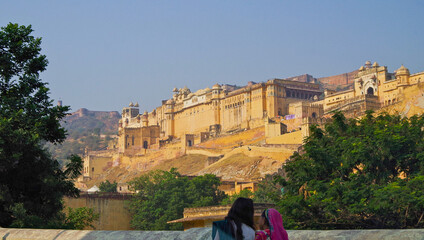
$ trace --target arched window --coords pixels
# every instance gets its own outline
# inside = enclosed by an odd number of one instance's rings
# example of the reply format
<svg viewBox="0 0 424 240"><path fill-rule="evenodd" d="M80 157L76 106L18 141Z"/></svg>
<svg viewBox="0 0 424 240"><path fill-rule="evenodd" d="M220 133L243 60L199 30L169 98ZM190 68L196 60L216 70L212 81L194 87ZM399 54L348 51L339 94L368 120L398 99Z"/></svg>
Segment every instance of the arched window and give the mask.
<svg viewBox="0 0 424 240"><path fill-rule="evenodd" d="M374 95L374 89L371 87L370 86L367 90L367 94L370 95Z"/></svg>

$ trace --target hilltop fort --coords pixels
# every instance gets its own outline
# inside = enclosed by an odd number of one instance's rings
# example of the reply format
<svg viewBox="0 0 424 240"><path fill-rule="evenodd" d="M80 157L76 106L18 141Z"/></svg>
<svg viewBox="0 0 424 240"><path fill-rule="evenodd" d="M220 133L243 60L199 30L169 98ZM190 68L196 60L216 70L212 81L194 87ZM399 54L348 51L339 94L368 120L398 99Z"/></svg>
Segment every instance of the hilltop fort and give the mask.
<svg viewBox="0 0 424 240"><path fill-rule="evenodd" d="M173 94L151 112L141 112L138 102L123 108L121 116L117 141L107 150L87 153L84 159L83 187L87 187L106 179L118 180L121 192L127 190L125 183L144 172L156 169L168 170L172 167L177 167L182 174L189 175L212 173L220 176L223 180L253 182L267 174L279 171L287 158L301 146L303 140L308 134L309 124L321 124L336 110L343 111L350 117L360 117L366 110L393 109L404 114L419 113L424 107L424 99L417 99L423 95L422 86L424 72L412 74L403 65L393 73L388 72L387 67L368 61L357 70L339 75L315 79L309 74L283 79L272 79L265 82L250 82L242 87L224 84L216 84L210 88L201 89L193 92L188 88L173 89ZM415 102L407 102L411 98ZM253 185L245 186L253 189ZM233 190L238 186L234 183Z"/></svg>

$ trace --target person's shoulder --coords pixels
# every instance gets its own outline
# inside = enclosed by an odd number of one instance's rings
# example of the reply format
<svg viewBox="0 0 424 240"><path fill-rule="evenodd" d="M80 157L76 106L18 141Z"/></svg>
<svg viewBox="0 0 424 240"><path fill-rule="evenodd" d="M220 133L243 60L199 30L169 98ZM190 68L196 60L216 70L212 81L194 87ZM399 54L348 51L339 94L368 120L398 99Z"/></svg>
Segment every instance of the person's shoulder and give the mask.
<svg viewBox="0 0 424 240"><path fill-rule="evenodd" d="M255 232L255 230L251 227L244 223L242 223L242 229L244 230L245 229L250 232Z"/></svg>
<svg viewBox="0 0 424 240"><path fill-rule="evenodd" d="M244 237L244 239L253 239L251 240L255 239L255 230L249 226L243 223L242 224L242 230Z"/></svg>

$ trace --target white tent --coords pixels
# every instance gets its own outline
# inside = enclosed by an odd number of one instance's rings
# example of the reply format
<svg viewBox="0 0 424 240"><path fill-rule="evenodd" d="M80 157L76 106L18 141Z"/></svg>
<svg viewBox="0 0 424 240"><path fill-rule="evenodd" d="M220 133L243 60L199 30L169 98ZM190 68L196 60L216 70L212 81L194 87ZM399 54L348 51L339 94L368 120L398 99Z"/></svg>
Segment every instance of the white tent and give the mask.
<svg viewBox="0 0 424 240"><path fill-rule="evenodd" d="M100 190L95 184L94 186L86 191L89 193L95 193L100 191Z"/></svg>

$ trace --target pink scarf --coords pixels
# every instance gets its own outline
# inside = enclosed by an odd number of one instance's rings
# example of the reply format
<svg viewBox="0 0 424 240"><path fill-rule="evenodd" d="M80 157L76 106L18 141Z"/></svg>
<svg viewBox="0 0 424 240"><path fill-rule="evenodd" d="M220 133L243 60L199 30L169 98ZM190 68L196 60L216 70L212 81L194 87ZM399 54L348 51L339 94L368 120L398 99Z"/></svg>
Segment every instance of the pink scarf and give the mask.
<svg viewBox="0 0 424 240"><path fill-rule="evenodd" d="M267 210L266 211L266 218L268 219L271 235L271 240L288 240L288 235L286 231L283 226L283 222L281 214L275 209L271 208Z"/></svg>

